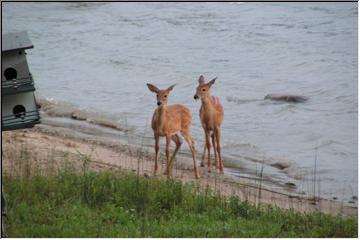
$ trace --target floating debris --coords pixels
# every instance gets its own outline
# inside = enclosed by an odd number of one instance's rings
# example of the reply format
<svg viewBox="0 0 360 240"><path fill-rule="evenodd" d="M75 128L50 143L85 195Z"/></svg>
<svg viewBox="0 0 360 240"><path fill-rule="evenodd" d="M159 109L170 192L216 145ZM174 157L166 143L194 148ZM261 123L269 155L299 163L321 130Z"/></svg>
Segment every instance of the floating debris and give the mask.
<svg viewBox="0 0 360 240"><path fill-rule="evenodd" d="M279 101L292 102L304 102L308 100L308 97L303 96L299 95L280 94L269 94L264 97L265 101L267 99Z"/></svg>
<svg viewBox="0 0 360 240"><path fill-rule="evenodd" d="M288 168L289 168L290 165L288 163L284 163L279 162L271 164L271 166L281 170Z"/></svg>

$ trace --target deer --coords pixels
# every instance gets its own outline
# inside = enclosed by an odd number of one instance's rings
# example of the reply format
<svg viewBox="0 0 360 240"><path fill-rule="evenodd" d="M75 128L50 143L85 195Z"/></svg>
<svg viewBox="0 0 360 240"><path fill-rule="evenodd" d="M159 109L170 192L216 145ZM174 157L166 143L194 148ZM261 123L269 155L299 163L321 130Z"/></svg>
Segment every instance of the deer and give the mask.
<svg viewBox="0 0 360 240"><path fill-rule="evenodd" d="M210 151L211 146L210 141L210 136L211 136L213 148L214 149L215 161L216 166L223 175L224 169L221 156L221 147L220 143L221 133L221 125L223 121L224 115L224 111L222 106L218 97L211 96L210 92L212 85L216 82L217 76L206 84L204 77L201 75L198 80L199 85L196 89L196 92L194 96L195 100L201 99L201 106L199 112L201 122L205 135L205 143L203 152L202 157L201 167L205 167L205 161L206 149L208 152L208 172L212 171Z"/></svg>
<svg viewBox="0 0 360 240"><path fill-rule="evenodd" d="M192 115L190 110L186 107L180 104L167 105L170 92L172 91L175 85L171 86L166 89L161 90L155 86L149 83L146 84L151 92L156 93L157 105L158 105L153 114L151 126L153 130L155 141L155 160L154 175L157 175L159 170L158 166L159 152L159 141L160 137L166 137L166 169L165 173L168 177L172 176L173 163L177 153L182 145L183 141L180 135L180 133L188 144L191 151L194 164L194 168L195 178L198 179L199 177L196 158L194 142L191 136L190 131L192 120ZM176 146L172 156L170 159L170 147L171 139L176 145Z"/></svg>

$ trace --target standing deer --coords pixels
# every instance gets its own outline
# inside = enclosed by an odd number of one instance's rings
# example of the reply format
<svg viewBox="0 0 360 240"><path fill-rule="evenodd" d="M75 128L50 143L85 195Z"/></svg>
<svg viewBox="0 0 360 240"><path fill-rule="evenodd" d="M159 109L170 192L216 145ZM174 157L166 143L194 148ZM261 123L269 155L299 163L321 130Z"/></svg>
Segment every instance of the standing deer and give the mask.
<svg viewBox="0 0 360 240"><path fill-rule="evenodd" d="M218 167L221 173L224 173L222 160L221 155L220 137L221 135L221 125L223 120L224 114L223 108L218 97L213 96L212 97L210 93L211 87L215 82L216 78L213 79L206 84L204 78L201 74L198 81L199 85L196 90L196 94L194 96L195 100L200 98L202 103L199 114L202 126L204 130L205 136L205 141L206 145L204 147L201 166L205 166L205 162L206 148L208 152L208 172L211 172L210 141L210 135L212 139L212 143L214 150L216 167Z"/></svg>
<svg viewBox="0 0 360 240"><path fill-rule="evenodd" d="M159 144L159 137L166 137L166 155L167 165L165 173L170 177L172 174L173 162L178 151L182 143L180 132L188 144L192 153L194 165L195 178L199 178L196 159L194 143L190 134L190 130L192 118L190 110L184 106L179 104L171 105L167 105L168 98L170 91L174 88L175 84L165 90L161 90L149 83L147 85L150 91L156 93L157 103L158 107L154 112L152 119L152 127L155 139L155 165L154 174L156 175L158 172ZM172 139L175 143L176 147L170 160L170 144Z"/></svg>

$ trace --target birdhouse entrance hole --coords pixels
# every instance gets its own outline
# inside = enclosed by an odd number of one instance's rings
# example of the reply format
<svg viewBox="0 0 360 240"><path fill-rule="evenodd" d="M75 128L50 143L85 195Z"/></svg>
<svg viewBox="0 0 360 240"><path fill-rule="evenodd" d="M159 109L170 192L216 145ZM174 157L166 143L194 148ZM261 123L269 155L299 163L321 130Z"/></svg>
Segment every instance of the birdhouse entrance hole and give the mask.
<svg viewBox="0 0 360 240"><path fill-rule="evenodd" d="M26 110L24 106L22 105L16 105L13 109L13 113L16 119L17 118L22 117L22 118L25 117Z"/></svg>
<svg viewBox="0 0 360 240"><path fill-rule="evenodd" d="M17 71L13 68L8 68L4 71L4 75L6 79L6 80L10 80L18 78L17 77Z"/></svg>

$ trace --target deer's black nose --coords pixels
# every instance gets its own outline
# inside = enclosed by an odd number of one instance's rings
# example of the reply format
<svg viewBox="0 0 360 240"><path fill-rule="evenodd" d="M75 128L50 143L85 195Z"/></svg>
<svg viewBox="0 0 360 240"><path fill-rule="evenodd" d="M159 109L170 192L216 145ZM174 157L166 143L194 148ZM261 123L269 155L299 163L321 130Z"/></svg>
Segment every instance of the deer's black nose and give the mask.
<svg viewBox="0 0 360 240"><path fill-rule="evenodd" d="M160 106L161 104L161 102L157 102L157 105Z"/></svg>
<svg viewBox="0 0 360 240"><path fill-rule="evenodd" d="M199 98L198 97L197 95L194 95L194 98L195 100Z"/></svg>

